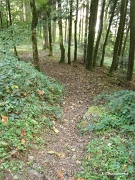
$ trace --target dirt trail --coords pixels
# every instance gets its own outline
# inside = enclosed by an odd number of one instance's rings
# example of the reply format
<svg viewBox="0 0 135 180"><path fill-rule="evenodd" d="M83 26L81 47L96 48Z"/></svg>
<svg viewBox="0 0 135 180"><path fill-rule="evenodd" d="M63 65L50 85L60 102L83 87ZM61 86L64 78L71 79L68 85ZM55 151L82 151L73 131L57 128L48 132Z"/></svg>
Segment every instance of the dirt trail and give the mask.
<svg viewBox="0 0 135 180"><path fill-rule="evenodd" d="M55 122L54 127L60 132L56 134L53 130L44 135L46 145L44 147L42 146L39 150L38 146L33 146L33 148L27 156L26 161L32 160L33 162L28 171L23 170L21 174L13 177L9 180L15 179L19 179L24 180L24 179L37 180L41 179L44 180L56 180L60 179L67 180L75 180L75 174L83 169L81 162L81 160L85 155L85 147L91 138L89 134L83 136L77 127L77 124L80 122L88 107L92 105L92 101L95 96L100 93L104 91L109 91L113 85L108 82L108 77L104 74L97 70L90 72L88 71L79 63L71 65L64 64L60 64L54 59L50 60L47 55L41 54L41 71L47 75L53 77L57 80L65 85L67 92L64 97L63 108L63 115L61 119ZM9 178L5 178L5 180L8 180Z"/></svg>
<svg viewBox="0 0 135 180"><path fill-rule="evenodd" d="M95 96L100 93L104 90L108 91L112 85L107 83L108 78L102 73L97 70L97 72L89 72L80 64L66 65L68 64L59 64L58 62L51 60L47 60L41 61L41 71L50 76L53 77L60 82L64 83L66 86L67 93L64 98L63 107L63 116L60 122L55 122L55 127L59 130L58 134L51 132L48 137L47 144L44 151L41 152L37 157L36 162L42 164L46 164L45 179L52 180L62 179L67 180L75 180L75 174L83 169L81 162L81 160L85 155L85 146L87 145L91 138L89 135L82 135L77 128L77 125L80 121L87 110L88 107L93 103L92 101ZM48 154L47 151L54 151L60 153L60 156L55 154Z"/></svg>

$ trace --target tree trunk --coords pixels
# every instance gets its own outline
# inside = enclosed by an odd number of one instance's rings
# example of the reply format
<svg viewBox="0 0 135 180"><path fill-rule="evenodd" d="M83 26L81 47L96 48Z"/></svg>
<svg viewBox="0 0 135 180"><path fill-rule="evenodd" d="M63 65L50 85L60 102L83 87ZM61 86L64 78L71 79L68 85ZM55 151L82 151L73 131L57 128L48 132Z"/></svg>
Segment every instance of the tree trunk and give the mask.
<svg viewBox="0 0 135 180"><path fill-rule="evenodd" d="M52 27L51 29L51 24L50 11L47 12L48 18L48 25L49 39L49 56L53 56L53 52L52 41L52 29L51 31Z"/></svg>
<svg viewBox="0 0 135 180"><path fill-rule="evenodd" d="M76 0L76 18L74 24L75 22L75 27L74 40L75 45L74 46L74 61L77 61L77 28L78 14L78 0Z"/></svg>
<svg viewBox="0 0 135 180"><path fill-rule="evenodd" d="M71 45L72 31L72 12L73 0L71 0L69 1L70 5L70 11L69 24L69 32L68 45L68 64L71 64Z"/></svg>
<svg viewBox="0 0 135 180"><path fill-rule="evenodd" d="M131 81L133 76L134 61L135 53L135 0L131 0L130 9L130 45L129 56L128 67L126 79L129 81Z"/></svg>
<svg viewBox="0 0 135 180"><path fill-rule="evenodd" d="M54 0L53 11L53 43L57 42L56 41L56 20L57 22L56 17L56 2Z"/></svg>
<svg viewBox="0 0 135 180"><path fill-rule="evenodd" d="M121 6L120 15L120 19L119 26L116 39L114 47L113 58L113 59L109 72L110 75L112 75L114 71L118 61L118 52L120 44L120 41L122 34L123 27L122 29L124 22L124 16L126 5L126 0L121 0Z"/></svg>
<svg viewBox="0 0 135 180"><path fill-rule="evenodd" d="M129 33L130 27L130 21L129 24L127 28L126 35L126 37L125 37L122 49L121 54L122 58L124 55L124 53L127 41Z"/></svg>
<svg viewBox="0 0 135 180"><path fill-rule="evenodd" d="M12 26L12 22L11 11L10 4L10 0L7 0L8 13L9 17L10 26ZM14 47L14 54L18 59L19 60L18 54L17 51L15 44ZM11 33L12 33L13 36L14 31L13 33L13 29ZM13 38L13 37L12 36L12 38ZM14 43L13 42L13 44L14 44Z"/></svg>
<svg viewBox="0 0 135 180"><path fill-rule="evenodd" d="M83 43L84 37L84 3L82 6L82 20L81 24L82 22L81 29L81 45Z"/></svg>
<svg viewBox="0 0 135 180"><path fill-rule="evenodd" d="M32 36L32 43L33 55L34 65L37 70L40 71L39 60L38 53L37 42L36 29L38 22L38 18L36 9L35 0L30 0L30 3L32 11L32 22L31 26Z"/></svg>
<svg viewBox="0 0 135 180"><path fill-rule="evenodd" d="M105 50L107 43L108 38L110 30L110 29L114 15L115 10L116 6L118 0L115 0L114 3L114 4L111 15L108 28L107 31L105 39L102 50L102 56L100 64L100 67L102 67L104 63Z"/></svg>
<svg viewBox="0 0 135 180"><path fill-rule="evenodd" d="M67 42L67 33L68 25L68 21L69 20L65 19L65 37L64 41Z"/></svg>
<svg viewBox="0 0 135 180"><path fill-rule="evenodd" d="M93 63L93 67L97 66L96 65L96 61L98 52L99 44L101 38L103 27L103 19L104 15L105 1L107 0L103 0L102 3L102 8L99 20L100 24L99 25L98 35L95 47L94 52Z"/></svg>
<svg viewBox="0 0 135 180"><path fill-rule="evenodd" d="M27 22L26 21L27 19L26 16L26 4L25 0L23 0L22 5L23 17L23 21Z"/></svg>
<svg viewBox="0 0 135 180"><path fill-rule="evenodd" d="M48 22L46 13L44 13L43 16L43 49L45 49L49 47L48 36Z"/></svg>
<svg viewBox="0 0 135 180"><path fill-rule="evenodd" d="M87 42L88 28L88 21L89 7L89 0L87 0L86 5L86 15L85 24L85 28L84 41L84 64L86 61L86 56L87 46Z"/></svg>
<svg viewBox="0 0 135 180"><path fill-rule="evenodd" d="M63 32L62 23L62 19L63 18L59 17L58 26L59 24L59 38L60 48L61 52L60 63L64 63L65 61L65 49L63 43ZM58 0L58 7L60 11L61 9L61 4L60 0Z"/></svg>
<svg viewBox="0 0 135 180"><path fill-rule="evenodd" d="M126 0L126 2L125 9L123 23L122 28L121 32L122 31L119 45L118 54L118 60L116 64L115 70L119 69L118 68L119 62L119 60L121 56L121 52L123 39L124 31L125 23L127 12L127 10L128 0Z"/></svg>
<svg viewBox="0 0 135 180"><path fill-rule="evenodd" d="M79 34L78 35L79 39L78 39L80 44L81 40L81 31L82 19L82 6L80 10L80 14L79 27Z"/></svg>
<svg viewBox="0 0 135 180"><path fill-rule="evenodd" d="M98 2L98 0L91 0L90 12L89 23L89 31L88 40L87 55L86 65L86 69L92 70L93 66L93 51L94 43L95 33L95 29L97 18Z"/></svg>

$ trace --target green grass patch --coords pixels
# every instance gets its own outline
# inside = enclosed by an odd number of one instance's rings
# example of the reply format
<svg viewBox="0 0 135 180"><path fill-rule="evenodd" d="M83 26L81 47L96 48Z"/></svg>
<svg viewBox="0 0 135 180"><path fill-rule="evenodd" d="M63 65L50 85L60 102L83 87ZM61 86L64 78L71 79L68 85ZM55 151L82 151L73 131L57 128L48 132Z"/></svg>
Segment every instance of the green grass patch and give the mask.
<svg viewBox="0 0 135 180"><path fill-rule="evenodd" d="M111 179L120 180L127 180L125 179L133 180L135 176L135 130L135 92L126 90L121 90L114 93L110 95L100 95L99 100L102 98L105 102L105 106L106 110L102 115L100 114L99 118L94 118L90 119L89 124L86 129L85 126L85 131L89 132L93 138L89 143L86 148L86 156L82 163L84 168L85 169L76 176L81 177L90 180L102 179L107 180ZM96 116L98 113L96 110Z"/></svg>
<svg viewBox="0 0 135 180"><path fill-rule="evenodd" d="M21 61L21 62L17 61L14 57L7 57L9 58L0 60L0 116L1 114L0 121L0 168L4 168L3 163L8 165L8 159L12 157L14 151L22 152L30 145L30 141L34 141L37 134L40 134L42 130L45 130L52 125L52 120L55 120L61 117L61 109L60 105L62 100L61 98L64 91L64 86L58 83L54 79L42 74L36 70L29 64Z"/></svg>

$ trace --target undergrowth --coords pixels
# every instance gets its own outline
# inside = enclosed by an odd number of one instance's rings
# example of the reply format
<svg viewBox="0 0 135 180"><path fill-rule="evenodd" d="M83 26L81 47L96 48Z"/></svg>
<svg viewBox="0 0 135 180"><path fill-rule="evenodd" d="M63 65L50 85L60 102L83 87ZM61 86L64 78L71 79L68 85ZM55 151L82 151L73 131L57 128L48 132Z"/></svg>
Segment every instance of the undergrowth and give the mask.
<svg viewBox="0 0 135 180"><path fill-rule="evenodd" d="M41 128L43 130L47 128L52 125L52 121L60 117L61 113L60 102L61 104L61 97L64 90L63 86L55 81L55 79L49 77L41 73L34 69L31 65L24 62L18 61L13 57L9 57L1 60L0 61L0 113L1 117L0 122L0 170L9 165L8 164L8 159L15 155L24 151L30 143L30 141L34 141L36 139L35 136L41 132Z"/></svg>
<svg viewBox="0 0 135 180"><path fill-rule="evenodd" d="M127 180L125 179L133 180L135 176L135 138L134 140L135 134L135 91L121 90L109 95L101 95L97 98L98 104L102 98L105 102L104 106L106 109L100 117L92 120L87 128L87 131L90 132L93 137L93 140L91 140L86 148L87 155L83 162L84 170L77 175L77 177L82 177L89 180L93 180L102 179L107 180L111 179L118 180Z"/></svg>

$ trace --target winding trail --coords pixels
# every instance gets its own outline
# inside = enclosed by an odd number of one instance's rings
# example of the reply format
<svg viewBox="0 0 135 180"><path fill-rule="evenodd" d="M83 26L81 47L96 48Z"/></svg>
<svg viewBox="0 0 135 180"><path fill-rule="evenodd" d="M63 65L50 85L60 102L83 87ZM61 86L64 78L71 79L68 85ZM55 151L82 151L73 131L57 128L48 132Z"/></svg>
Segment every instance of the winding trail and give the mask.
<svg viewBox="0 0 135 180"><path fill-rule="evenodd" d="M108 91L115 86L109 83L108 78L105 74L100 72L98 69L91 72L86 70L83 65L78 63L70 65L64 64L59 64L55 57L49 57L41 52L40 56L41 66L41 71L47 75L53 77L58 81L64 84L66 88L66 92L64 96L63 107L63 116L58 120L54 124L55 128L60 132L57 133L52 130L48 132L43 135L45 140L45 145L40 147L40 149L38 145L34 145L30 152L26 154L24 158L26 163L32 161L32 165L28 164L29 168L22 171L22 173L11 178L6 178L3 180L13 180L17 179L26 180L57 180L61 179L66 180L75 180L75 174L82 170L83 170L81 159L82 159L86 156L85 147L90 141L92 137L88 134L82 135L77 126L80 121L87 110L93 103L93 98L103 91Z"/></svg>
<svg viewBox="0 0 135 180"><path fill-rule="evenodd" d="M37 158L33 158L41 165L45 164L46 168L45 173L45 180L56 180L60 179L69 180L75 180L75 174L84 169L83 168L81 163L81 159L82 159L86 156L85 147L87 145L91 138L89 134L82 135L77 127L78 124L87 110L93 103L92 101L95 96L105 90L108 91L112 85L108 83L108 78L104 74L97 70L92 72L87 71L81 64L77 63L70 66L66 64L60 64L54 60L45 59L43 62L41 59L41 71L47 75L53 77L58 81L66 85L67 92L64 98L63 107L63 116L61 120L55 122L55 126L59 133L57 134L54 132L50 132L48 137L46 146L44 151L39 152L40 155L37 156ZM59 154L48 154L48 151L53 151Z"/></svg>

